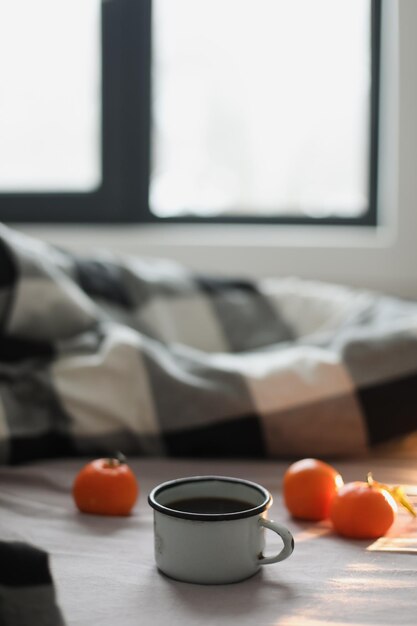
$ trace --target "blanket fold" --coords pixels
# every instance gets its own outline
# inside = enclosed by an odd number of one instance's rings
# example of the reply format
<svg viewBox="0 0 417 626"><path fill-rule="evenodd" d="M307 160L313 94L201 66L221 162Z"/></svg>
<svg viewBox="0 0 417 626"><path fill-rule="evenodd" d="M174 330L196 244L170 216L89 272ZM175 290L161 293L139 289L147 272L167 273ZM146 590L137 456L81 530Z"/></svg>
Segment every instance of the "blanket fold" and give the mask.
<svg viewBox="0 0 417 626"><path fill-rule="evenodd" d="M62 614L56 602L55 591L48 561L48 555L45 551L23 542L12 542L0 541L0 623L4 626L64 626Z"/></svg>

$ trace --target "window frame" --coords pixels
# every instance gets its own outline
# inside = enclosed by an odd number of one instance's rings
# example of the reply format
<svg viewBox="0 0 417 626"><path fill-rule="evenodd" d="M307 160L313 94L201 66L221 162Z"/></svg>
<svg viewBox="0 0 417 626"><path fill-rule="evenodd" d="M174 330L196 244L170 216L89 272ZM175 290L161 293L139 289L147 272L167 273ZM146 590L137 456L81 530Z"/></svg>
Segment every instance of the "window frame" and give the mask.
<svg viewBox="0 0 417 626"><path fill-rule="evenodd" d="M101 17L102 49L102 183L98 189L90 192L14 192L0 193L0 219L11 224L17 223L83 224L87 223L182 224L269 224L303 226L378 226L377 203L381 22L381 0L371 0L371 71L370 134L368 167L369 195L369 209L360 217L315 217L280 214L275 216L249 215L241 216L223 215L211 217L189 216L160 218L150 212L148 198L151 151L151 50L152 0L118 0L114 2L103 1Z"/></svg>

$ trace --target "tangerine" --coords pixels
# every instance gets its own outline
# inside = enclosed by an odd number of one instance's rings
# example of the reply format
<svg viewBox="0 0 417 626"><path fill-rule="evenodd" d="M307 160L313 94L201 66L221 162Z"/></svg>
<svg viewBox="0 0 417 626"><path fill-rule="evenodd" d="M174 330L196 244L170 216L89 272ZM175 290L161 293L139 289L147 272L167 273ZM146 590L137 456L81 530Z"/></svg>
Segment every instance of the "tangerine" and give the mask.
<svg viewBox="0 0 417 626"><path fill-rule="evenodd" d="M139 487L135 475L124 460L116 458L101 458L93 461L84 466L77 475L74 482L72 492L75 503L81 512L102 515L124 516L130 514L139 494Z"/></svg>
<svg viewBox="0 0 417 626"><path fill-rule="evenodd" d="M330 518L336 532L345 537L359 539L373 539L383 536L394 522L398 508L394 499L387 490L369 482L357 481L345 484L338 492L331 505Z"/></svg>
<svg viewBox="0 0 417 626"><path fill-rule="evenodd" d="M331 503L338 490L343 484L343 479L339 472L330 465L318 459L306 458L293 463L285 472L283 483L283 493L285 505L294 518L316 521L325 519L329 516Z"/></svg>

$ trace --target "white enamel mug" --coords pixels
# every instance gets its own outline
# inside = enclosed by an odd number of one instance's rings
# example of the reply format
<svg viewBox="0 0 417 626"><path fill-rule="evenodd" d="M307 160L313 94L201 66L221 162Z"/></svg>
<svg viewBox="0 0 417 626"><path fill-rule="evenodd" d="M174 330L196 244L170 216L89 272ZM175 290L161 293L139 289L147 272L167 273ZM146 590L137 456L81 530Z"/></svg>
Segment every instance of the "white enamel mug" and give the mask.
<svg viewBox="0 0 417 626"><path fill-rule="evenodd" d="M154 510L154 530L155 556L157 567L168 576L181 581L204 584L221 584L241 581L255 574L262 565L279 562L289 557L294 550L294 540L289 530L280 524L267 520L267 511L272 503L272 496L266 489L256 483L234 478L218 476L197 476L170 481L157 486L149 495L148 502ZM193 512L175 509L177 502L202 498L236 500L243 502L241 509L233 512ZM272 530L281 537L283 544L281 551L273 556L264 556L264 528Z"/></svg>

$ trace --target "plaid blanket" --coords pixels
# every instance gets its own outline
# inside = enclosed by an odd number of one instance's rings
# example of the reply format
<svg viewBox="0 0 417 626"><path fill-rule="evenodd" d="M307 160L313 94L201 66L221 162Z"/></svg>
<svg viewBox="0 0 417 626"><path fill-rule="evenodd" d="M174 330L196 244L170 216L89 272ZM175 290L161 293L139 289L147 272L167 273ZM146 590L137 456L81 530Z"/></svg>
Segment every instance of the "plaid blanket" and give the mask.
<svg viewBox="0 0 417 626"><path fill-rule="evenodd" d="M0 625L5 626L63 626L64 622L61 612L56 602L55 589L50 571L48 553L34 546L20 542L6 542L0 540L0 561L2 565L0 569Z"/></svg>
<svg viewBox="0 0 417 626"><path fill-rule="evenodd" d="M369 446L417 430L417 304L367 292L295 279L254 281L198 275L170 261L120 256L104 252L82 258L0 226L0 463L15 463L52 456L112 454L116 449L131 455L278 457L352 455L365 451Z"/></svg>

